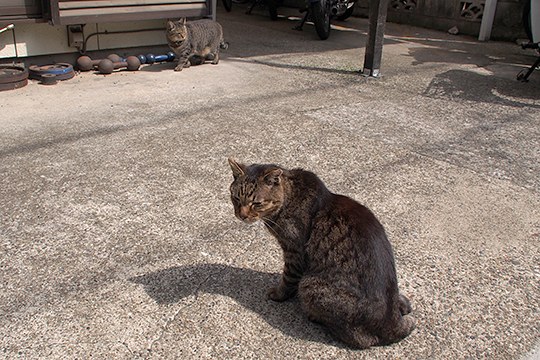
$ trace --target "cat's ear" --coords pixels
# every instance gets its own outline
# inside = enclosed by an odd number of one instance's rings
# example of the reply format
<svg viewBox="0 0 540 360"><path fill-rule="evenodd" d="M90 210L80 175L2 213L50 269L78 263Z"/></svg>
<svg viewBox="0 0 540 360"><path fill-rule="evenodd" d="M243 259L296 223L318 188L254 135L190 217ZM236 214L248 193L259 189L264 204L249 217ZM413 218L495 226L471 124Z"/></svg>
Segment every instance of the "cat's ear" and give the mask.
<svg viewBox="0 0 540 360"><path fill-rule="evenodd" d="M232 158L228 158L228 161L233 173L234 178L237 178L243 175L245 175L245 165L241 164L237 162L233 159Z"/></svg>
<svg viewBox="0 0 540 360"><path fill-rule="evenodd" d="M179 22L180 24L185 26L186 24L186 18L184 17L180 19Z"/></svg>
<svg viewBox="0 0 540 360"><path fill-rule="evenodd" d="M170 20L168 20L167 23L167 29L170 30L174 30L176 26L175 22Z"/></svg>
<svg viewBox="0 0 540 360"><path fill-rule="evenodd" d="M272 170L271 170L265 174L264 179L267 185L273 186L275 185L279 185L281 181L281 175L283 174L283 170L281 169L274 169Z"/></svg>

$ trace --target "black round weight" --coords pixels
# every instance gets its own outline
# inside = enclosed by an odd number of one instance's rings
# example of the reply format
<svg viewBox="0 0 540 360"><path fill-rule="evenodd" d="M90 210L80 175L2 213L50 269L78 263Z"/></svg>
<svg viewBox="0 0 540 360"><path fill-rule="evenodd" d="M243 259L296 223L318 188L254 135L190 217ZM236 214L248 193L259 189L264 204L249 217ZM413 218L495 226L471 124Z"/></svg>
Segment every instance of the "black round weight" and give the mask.
<svg viewBox="0 0 540 360"><path fill-rule="evenodd" d="M111 74L115 69L119 69L124 67L131 71L135 71L139 69L141 64L140 59L135 56L129 56L126 61L118 62L113 62L109 59L103 59L98 65L98 71L103 74Z"/></svg>
<svg viewBox="0 0 540 360"><path fill-rule="evenodd" d="M53 74L43 74L41 77L41 79L40 83L44 85L56 85L58 82L57 75Z"/></svg>

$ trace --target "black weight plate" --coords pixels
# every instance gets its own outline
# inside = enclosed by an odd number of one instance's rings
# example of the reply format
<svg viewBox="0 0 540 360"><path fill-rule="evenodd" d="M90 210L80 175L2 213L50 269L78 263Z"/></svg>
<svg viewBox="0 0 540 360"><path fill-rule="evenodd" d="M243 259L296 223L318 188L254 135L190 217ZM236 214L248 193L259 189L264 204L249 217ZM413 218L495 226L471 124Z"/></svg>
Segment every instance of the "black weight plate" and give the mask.
<svg viewBox="0 0 540 360"><path fill-rule="evenodd" d="M43 74L41 77L41 84L46 85L56 85L58 82L57 75L53 74Z"/></svg>
<svg viewBox="0 0 540 360"><path fill-rule="evenodd" d="M28 70L23 67L19 66L7 65L0 65L0 84L16 82L24 80L28 78Z"/></svg>
<svg viewBox="0 0 540 360"><path fill-rule="evenodd" d="M37 76L48 73L52 74L61 75L68 73L73 71L73 65L66 63L57 63L52 65L46 65L42 66L32 65L29 68L30 78L36 79L36 75Z"/></svg>
<svg viewBox="0 0 540 360"><path fill-rule="evenodd" d="M21 80L9 83L0 83L0 91L11 90L20 88L26 86L28 82L28 79L23 79Z"/></svg>
<svg viewBox="0 0 540 360"><path fill-rule="evenodd" d="M64 74L57 74L56 77L57 80L67 80L73 78L75 76L75 72L73 70L70 72L68 72Z"/></svg>
<svg viewBox="0 0 540 360"><path fill-rule="evenodd" d="M62 74L48 74L50 73L44 74L34 74L30 73L30 78L36 80L42 81L44 75L55 75L55 79L59 81L63 80L67 80L72 78L75 76L75 72L73 71Z"/></svg>

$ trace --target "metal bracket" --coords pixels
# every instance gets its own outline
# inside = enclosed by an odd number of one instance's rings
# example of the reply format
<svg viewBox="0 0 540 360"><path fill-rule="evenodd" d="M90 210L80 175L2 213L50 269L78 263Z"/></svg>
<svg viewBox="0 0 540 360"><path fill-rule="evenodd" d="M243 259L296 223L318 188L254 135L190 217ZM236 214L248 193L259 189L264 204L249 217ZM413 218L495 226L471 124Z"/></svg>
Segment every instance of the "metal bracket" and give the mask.
<svg viewBox="0 0 540 360"><path fill-rule="evenodd" d="M69 25L67 26L68 38L68 44L70 47L74 47L80 50L82 48L84 41L84 33L83 31L84 25L80 24L78 25Z"/></svg>

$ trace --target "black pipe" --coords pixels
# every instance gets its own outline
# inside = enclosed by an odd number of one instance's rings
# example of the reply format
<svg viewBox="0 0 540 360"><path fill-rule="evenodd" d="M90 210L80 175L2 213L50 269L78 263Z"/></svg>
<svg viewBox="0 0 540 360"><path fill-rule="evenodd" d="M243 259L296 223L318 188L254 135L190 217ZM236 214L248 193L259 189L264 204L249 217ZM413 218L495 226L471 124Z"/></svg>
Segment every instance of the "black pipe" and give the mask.
<svg viewBox="0 0 540 360"><path fill-rule="evenodd" d="M87 42L91 37L98 35L120 34L128 33L132 33L150 31L165 31L165 29L163 28L150 28L150 29L128 30L110 31L104 30L106 31L99 31L89 34L83 41L83 43L81 49L79 49L79 53L82 55L86 54L86 50Z"/></svg>

